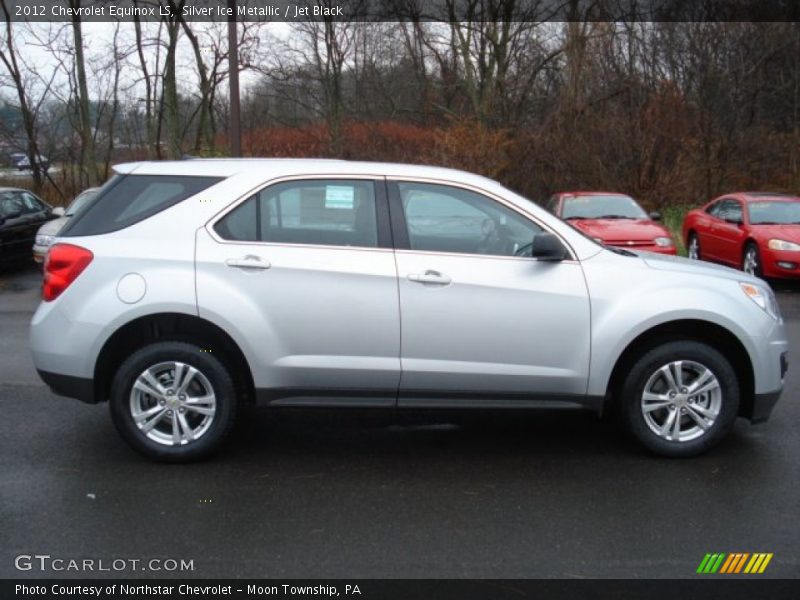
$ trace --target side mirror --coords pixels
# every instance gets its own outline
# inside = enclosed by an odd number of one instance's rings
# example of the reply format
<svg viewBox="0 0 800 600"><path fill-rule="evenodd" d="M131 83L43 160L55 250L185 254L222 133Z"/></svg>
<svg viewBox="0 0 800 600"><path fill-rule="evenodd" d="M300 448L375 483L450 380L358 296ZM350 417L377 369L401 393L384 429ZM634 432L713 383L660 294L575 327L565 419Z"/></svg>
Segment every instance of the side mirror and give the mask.
<svg viewBox="0 0 800 600"><path fill-rule="evenodd" d="M569 258L569 253L558 237L549 232L540 232L534 236L531 248L531 256L540 260L548 262L559 262Z"/></svg>
<svg viewBox="0 0 800 600"><path fill-rule="evenodd" d="M51 215L58 217L60 217L64 216L65 212L65 208L58 206L60 207L56 207L51 210Z"/></svg>
<svg viewBox="0 0 800 600"><path fill-rule="evenodd" d="M663 218L662 217L661 213L658 211L654 211L649 213L649 218L654 221L659 221Z"/></svg>

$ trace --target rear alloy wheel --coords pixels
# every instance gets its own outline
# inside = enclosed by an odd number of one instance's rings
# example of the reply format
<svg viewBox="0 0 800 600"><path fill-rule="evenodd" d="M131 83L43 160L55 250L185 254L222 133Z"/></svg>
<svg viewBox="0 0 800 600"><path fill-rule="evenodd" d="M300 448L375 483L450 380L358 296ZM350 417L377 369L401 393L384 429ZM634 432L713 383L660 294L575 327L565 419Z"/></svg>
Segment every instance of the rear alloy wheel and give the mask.
<svg viewBox="0 0 800 600"><path fill-rule="evenodd" d="M763 277L762 273L760 255L758 248L754 243L748 243L745 248L743 257L742 270L750 275L761 278Z"/></svg>
<svg viewBox="0 0 800 600"><path fill-rule="evenodd" d="M110 404L113 421L123 437L134 449L155 460L179 462L201 458L213 452L230 430L235 418L237 403L235 388L224 364L210 353L202 352L199 346L182 342L159 342L145 347L132 354L121 366L113 380Z"/></svg>
<svg viewBox="0 0 800 600"><path fill-rule="evenodd" d="M734 371L727 359L712 347L699 342L687 341L665 343L646 353L633 367L623 389L624 418L629 431L652 452L671 457L686 457L701 454L717 444L732 429L739 407L739 385Z"/></svg>
<svg viewBox="0 0 800 600"><path fill-rule="evenodd" d="M700 260L701 258L699 238L695 233L689 234L688 242L687 253L688 259L696 260Z"/></svg>

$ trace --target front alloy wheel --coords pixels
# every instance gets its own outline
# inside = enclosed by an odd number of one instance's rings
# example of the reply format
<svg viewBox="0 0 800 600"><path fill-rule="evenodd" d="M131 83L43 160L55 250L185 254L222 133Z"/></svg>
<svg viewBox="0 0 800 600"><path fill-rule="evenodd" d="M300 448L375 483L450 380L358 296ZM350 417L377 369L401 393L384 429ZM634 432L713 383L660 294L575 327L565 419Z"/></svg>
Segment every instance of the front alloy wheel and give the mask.
<svg viewBox="0 0 800 600"><path fill-rule="evenodd" d="M722 392L718 379L711 370L698 362L678 360L665 364L654 372L648 380L641 398L641 410L644 421L654 434L668 441L686 442L700 437L713 426L719 416L722 403Z"/></svg>
<svg viewBox="0 0 800 600"><path fill-rule="evenodd" d="M761 277L761 269L759 252L757 246L751 243L747 245L744 253L742 270L748 274L755 277Z"/></svg>
<svg viewBox="0 0 800 600"><path fill-rule="evenodd" d="M701 454L717 444L731 429L738 413L740 391L738 379L728 359L716 349L702 342L686 340L662 343L648 351L634 363L621 391L622 417L629 432L651 451L665 456L686 457Z"/></svg>
<svg viewBox="0 0 800 600"><path fill-rule="evenodd" d="M215 450L232 428L237 410L238 400L231 376L225 363L201 346L184 342L166 341L151 344L139 349L123 362L113 378L109 403L113 421L121 435L134 449L155 460L178 462L192 460L206 456Z"/></svg>

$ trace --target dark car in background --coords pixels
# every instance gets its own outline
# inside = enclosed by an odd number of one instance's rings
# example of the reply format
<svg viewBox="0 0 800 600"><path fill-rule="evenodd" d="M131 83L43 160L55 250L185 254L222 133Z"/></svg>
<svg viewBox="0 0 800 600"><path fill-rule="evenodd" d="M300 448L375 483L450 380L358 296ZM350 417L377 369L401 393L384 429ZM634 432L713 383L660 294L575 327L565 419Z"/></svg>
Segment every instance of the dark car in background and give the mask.
<svg viewBox="0 0 800 600"><path fill-rule="evenodd" d="M42 224L56 217L51 207L31 192L23 189L3 187L0 191L0 265L31 258L31 248L34 242L37 231Z"/></svg>

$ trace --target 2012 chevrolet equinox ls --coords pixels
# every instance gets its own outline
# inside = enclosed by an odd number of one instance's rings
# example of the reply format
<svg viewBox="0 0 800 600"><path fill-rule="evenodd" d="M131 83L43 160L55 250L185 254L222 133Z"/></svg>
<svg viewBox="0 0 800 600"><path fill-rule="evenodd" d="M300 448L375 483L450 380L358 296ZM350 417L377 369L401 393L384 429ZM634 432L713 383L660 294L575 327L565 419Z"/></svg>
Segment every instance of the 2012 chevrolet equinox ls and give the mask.
<svg viewBox="0 0 800 600"><path fill-rule="evenodd" d="M675 258L602 247L539 207L490 180L463 172L433 167L323 160L231 159L126 164L66 226L47 256L42 301L32 321L31 342L36 369L54 392L89 402L109 401L113 421L128 444L153 459L179 461L209 455L230 432L241 403L261 402L276 406L463 408L579 407L599 411L613 408L633 435L650 450L668 456L692 456L711 448L729 431L738 415L757 423L767 419L780 394L787 365L787 337L774 295L765 282L734 270Z"/></svg>

